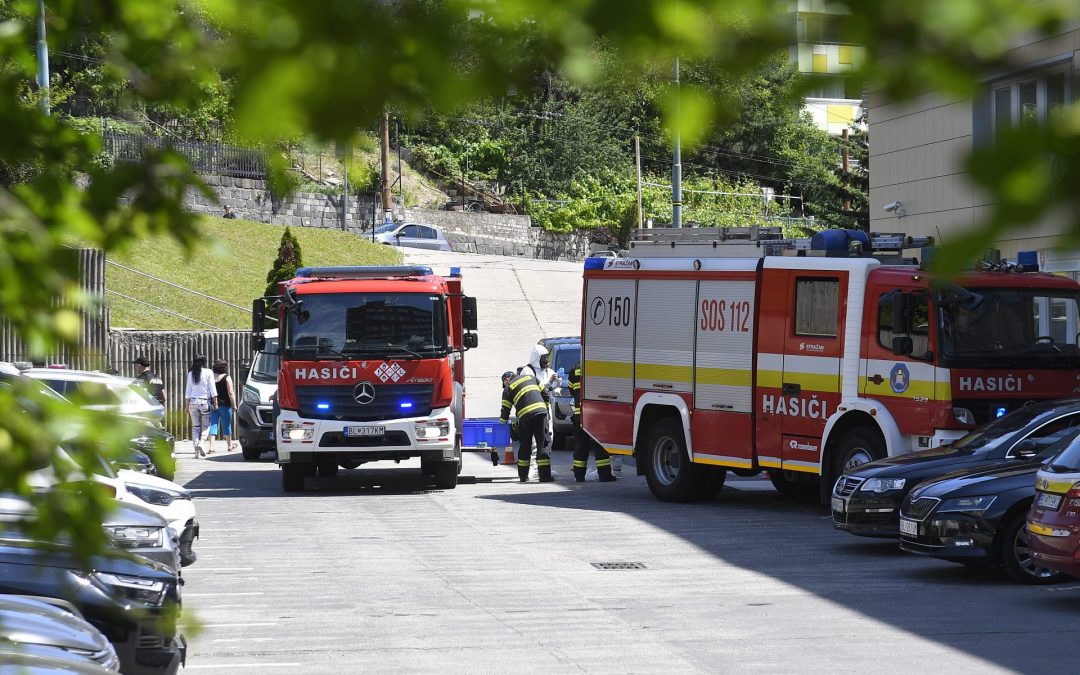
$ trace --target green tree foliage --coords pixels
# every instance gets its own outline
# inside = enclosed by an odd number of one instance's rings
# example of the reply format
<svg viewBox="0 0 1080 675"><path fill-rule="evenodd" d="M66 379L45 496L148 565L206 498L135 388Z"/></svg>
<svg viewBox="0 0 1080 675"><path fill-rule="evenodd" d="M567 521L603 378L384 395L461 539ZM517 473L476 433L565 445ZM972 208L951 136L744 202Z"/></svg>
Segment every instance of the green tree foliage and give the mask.
<svg viewBox="0 0 1080 675"><path fill-rule="evenodd" d="M302 265L302 254L299 241L287 226L282 235L279 247L278 255L266 277L267 285L264 296L278 296L278 283L295 278L297 269Z"/></svg>
<svg viewBox="0 0 1080 675"><path fill-rule="evenodd" d="M448 115L475 101L498 100L510 90L531 91L538 78L553 72L583 90L602 77L604 62L595 55L597 43L630 67L662 72L675 54L712 63L734 81L754 74L791 40L791 26L772 0L637 0L583 0L569 4L527 0L430 0L319 2L292 0L47 0L49 44L54 53L77 53L87 25L104 37L92 54L107 63L94 83L57 82L66 86L123 92L135 108L195 111L226 81L235 132L244 139L269 144L283 138L309 137L316 142L343 141L373 124L386 106L414 119L429 111ZM1 0L0 19L0 157L7 168L0 193L0 311L38 354L60 343L76 347L79 308L95 301L77 290L77 270L68 247L75 243L121 252L149 233L169 233L191 251L199 241L194 217L182 209L186 190L208 192L181 157L165 152L149 154L138 164L100 164L100 140L40 111L30 84L34 81L37 1ZM937 88L961 97L974 95L983 75L999 67L1016 34L1055 35L1078 11L1072 0L911 0L900 4L868 0L841 0L833 5L851 10L845 30L867 48L866 66L851 75L896 100ZM988 224L945 255L954 262L1002 231L1029 224L1051 210L1080 214L1075 182L1080 171L1080 112L1074 107L1045 128L1023 128L972 158L972 177L991 195ZM82 414L62 405L32 405L0 390L0 410L28 412L0 419L0 491L30 492L25 476L51 455ZM664 124L679 124L687 140L705 139L709 128L722 128L737 119L737 107L710 98L708 89L689 81L679 96L681 116L672 116L674 96L663 98ZM90 528L95 509L64 493L42 498L42 522L91 547L101 543L100 529ZM119 425L87 422L79 433L98 447L123 447ZM597 123L623 123L656 99L627 104L624 117L594 116ZM567 145L580 153L584 137ZM60 295L71 301L62 307L51 301ZM549 120L536 119L539 132ZM1080 236L1078 214L1072 231Z"/></svg>

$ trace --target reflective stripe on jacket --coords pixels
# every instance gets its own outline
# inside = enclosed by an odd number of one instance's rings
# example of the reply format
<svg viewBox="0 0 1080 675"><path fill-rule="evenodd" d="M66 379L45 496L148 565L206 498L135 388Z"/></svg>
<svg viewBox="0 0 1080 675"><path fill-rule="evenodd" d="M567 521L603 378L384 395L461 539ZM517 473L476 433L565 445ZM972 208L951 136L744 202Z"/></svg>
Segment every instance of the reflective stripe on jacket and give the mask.
<svg viewBox="0 0 1080 675"><path fill-rule="evenodd" d="M504 388L500 420L504 422L508 419L512 409L516 407L518 422L538 414L543 414L547 412L547 398L530 371L523 370Z"/></svg>
<svg viewBox="0 0 1080 675"><path fill-rule="evenodd" d="M581 367L579 363L572 371L568 379L574 403L574 414L580 415L581 411Z"/></svg>

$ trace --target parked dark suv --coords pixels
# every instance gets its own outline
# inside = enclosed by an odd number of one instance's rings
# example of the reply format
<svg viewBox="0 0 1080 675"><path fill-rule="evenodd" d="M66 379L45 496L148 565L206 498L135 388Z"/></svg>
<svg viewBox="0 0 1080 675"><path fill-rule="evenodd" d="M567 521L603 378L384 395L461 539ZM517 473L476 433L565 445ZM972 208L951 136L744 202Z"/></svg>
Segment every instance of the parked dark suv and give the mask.
<svg viewBox="0 0 1080 675"><path fill-rule="evenodd" d="M573 398L568 385L568 378L575 367L579 364L581 355L580 336L544 338L538 342L549 350L550 367L557 372L562 368L564 375L563 380L551 393L549 416L552 424L552 450L564 450L567 438L572 435Z"/></svg>

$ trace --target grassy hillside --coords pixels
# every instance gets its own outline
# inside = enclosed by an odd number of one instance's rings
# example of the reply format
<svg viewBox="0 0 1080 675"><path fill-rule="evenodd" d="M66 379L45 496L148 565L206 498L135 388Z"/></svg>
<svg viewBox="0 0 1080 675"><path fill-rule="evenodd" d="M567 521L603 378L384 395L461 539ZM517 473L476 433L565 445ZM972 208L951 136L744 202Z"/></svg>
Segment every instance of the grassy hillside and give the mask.
<svg viewBox="0 0 1080 675"><path fill-rule="evenodd" d="M149 238L138 243L129 254L114 260L120 264L244 307L250 307L252 299L263 294L266 276L276 256L283 226L207 217L203 223L205 244L187 259L177 245L166 238ZM250 328L250 314L166 285L109 264L105 280L108 289L219 328ZM339 231L310 228L291 228L300 241L304 265L398 264L401 259L400 253L391 247L364 240L357 236ZM206 328L200 325L110 293L107 298L111 308L112 327L159 330Z"/></svg>

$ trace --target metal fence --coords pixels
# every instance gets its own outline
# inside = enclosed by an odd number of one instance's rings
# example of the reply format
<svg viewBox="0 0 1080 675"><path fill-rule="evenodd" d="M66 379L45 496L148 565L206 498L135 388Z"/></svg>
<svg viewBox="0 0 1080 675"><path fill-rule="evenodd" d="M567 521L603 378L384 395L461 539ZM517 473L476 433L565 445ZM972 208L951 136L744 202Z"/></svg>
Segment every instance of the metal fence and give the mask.
<svg viewBox="0 0 1080 675"><path fill-rule="evenodd" d="M143 160L146 150L170 149L186 157L194 171L198 173L264 180L268 175L268 163L266 155L261 150L212 143L185 141L160 137L128 134L107 129L103 135L105 152L117 162L135 162Z"/></svg>
<svg viewBox="0 0 1080 675"><path fill-rule="evenodd" d="M26 361L46 363L63 363L75 368L86 369L101 368L107 356L108 328L108 310L102 303L92 309L80 311L81 322L78 342L83 349L74 353L60 345L55 345L45 353L32 354L24 341L7 320L0 321L0 361ZM80 287L94 298L102 299L105 287L105 255L101 250L80 249L72 252L78 259ZM56 305L61 306L65 304L62 300L57 300Z"/></svg>
<svg viewBox="0 0 1080 675"><path fill-rule="evenodd" d="M208 366L220 358L228 362L238 404L242 393L242 378L246 376L241 367L241 361L252 358L250 331L146 331L114 329L109 333L109 364L123 375L135 376L134 359L141 355L147 356L151 362L151 369L162 377L166 386L167 409L166 424L169 431L180 439L190 438L190 424L183 406L184 392L187 370L193 358L201 354L207 357Z"/></svg>

